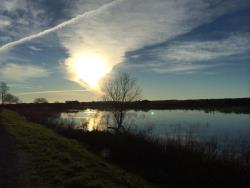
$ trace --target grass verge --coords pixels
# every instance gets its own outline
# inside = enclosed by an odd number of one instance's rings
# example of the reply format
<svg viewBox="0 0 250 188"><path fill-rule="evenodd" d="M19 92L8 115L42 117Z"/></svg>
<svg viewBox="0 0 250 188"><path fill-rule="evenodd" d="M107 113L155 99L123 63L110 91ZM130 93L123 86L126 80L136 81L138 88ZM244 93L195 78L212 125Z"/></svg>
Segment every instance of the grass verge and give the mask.
<svg viewBox="0 0 250 188"><path fill-rule="evenodd" d="M84 149L77 141L65 138L59 135L53 131L41 125L34 123L28 121L15 112L4 109L1 114L2 118L2 122L8 133L14 137L17 144L20 149L29 154L31 166L36 170L42 182L42 186L49 187L122 187L152 187L139 177L135 176L105 162L100 158Z"/></svg>

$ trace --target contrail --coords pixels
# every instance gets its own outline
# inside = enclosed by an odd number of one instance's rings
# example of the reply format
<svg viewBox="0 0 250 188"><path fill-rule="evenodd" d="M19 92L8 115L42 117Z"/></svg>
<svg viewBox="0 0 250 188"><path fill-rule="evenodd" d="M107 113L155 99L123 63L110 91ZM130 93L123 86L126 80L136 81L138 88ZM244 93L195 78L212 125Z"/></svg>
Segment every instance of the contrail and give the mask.
<svg viewBox="0 0 250 188"><path fill-rule="evenodd" d="M12 42L7 43L0 47L0 52L18 45L34 39L40 37L41 37L47 34L58 30L64 27L74 23L84 18L88 18L99 14L120 2L125 1L123 0L115 0L100 7L96 9L86 12L68 20L53 27L37 33L20 39Z"/></svg>
<svg viewBox="0 0 250 188"><path fill-rule="evenodd" d="M37 94L41 94L56 93L60 93L75 92L85 92L88 90L56 90L52 91L41 91L29 92L19 93L15 95L19 96L28 95Z"/></svg>

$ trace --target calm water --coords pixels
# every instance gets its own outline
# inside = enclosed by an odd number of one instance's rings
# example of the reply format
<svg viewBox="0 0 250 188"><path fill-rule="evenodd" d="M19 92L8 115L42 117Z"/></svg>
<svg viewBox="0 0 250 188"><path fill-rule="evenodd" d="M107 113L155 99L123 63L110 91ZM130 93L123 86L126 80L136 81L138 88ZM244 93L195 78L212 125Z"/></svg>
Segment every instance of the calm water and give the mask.
<svg viewBox="0 0 250 188"><path fill-rule="evenodd" d="M238 146L250 146L250 115L246 114L223 113L217 112L207 113L203 111L193 110L186 111L186 110L151 110L146 112L142 111L128 111L124 123L125 127L129 127L133 130L149 130L150 135L162 138L176 137L186 138L191 137L197 140L218 142L220 146L240 147ZM77 128L84 128L89 130L98 129L105 129L107 124L114 124L111 112L92 110L87 109L82 111L63 113L60 115L60 119L66 124L74 125Z"/></svg>

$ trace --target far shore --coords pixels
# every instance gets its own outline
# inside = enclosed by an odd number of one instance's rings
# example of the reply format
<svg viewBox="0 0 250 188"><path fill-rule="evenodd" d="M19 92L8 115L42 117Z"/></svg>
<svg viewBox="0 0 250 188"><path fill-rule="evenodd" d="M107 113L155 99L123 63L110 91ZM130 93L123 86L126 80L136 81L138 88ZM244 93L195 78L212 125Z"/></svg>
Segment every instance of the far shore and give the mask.
<svg viewBox="0 0 250 188"><path fill-rule="evenodd" d="M132 102L128 102L124 104L123 109L130 110L140 110L145 111L153 109L166 110L203 110L207 112L214 111L219 111L225 113L241 113L250 114L250 98L227 98L223 99L201 99L179 100L152 100L154 101L146 100L141 100ZM76 110L86 109L88 108L102 110L111 110L120 106L120 103L116 102L102 101L82 102L76 101L64 101L66 102L46 103L31 103L9 104L0 105L0 106L14 109L17 108L20 110L22 108L44 108L57 111Z"/></svg>

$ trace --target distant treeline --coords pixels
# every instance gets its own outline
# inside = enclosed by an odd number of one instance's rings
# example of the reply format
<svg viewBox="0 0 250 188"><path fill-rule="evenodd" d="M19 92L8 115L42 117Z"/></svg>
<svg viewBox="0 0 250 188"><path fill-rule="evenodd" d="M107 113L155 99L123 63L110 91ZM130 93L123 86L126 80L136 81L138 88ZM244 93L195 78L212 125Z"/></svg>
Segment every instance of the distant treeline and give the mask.
<svg viewBox="0 0 250 188"><path fill-rule="evenodd" d="M174 110L178 109L193 110L217 111L228 113L234 112L235 113L250 113L250 98L234 98L230 99L206 99L184 100L160 100L154 101L144 100L132 102L128 102L123 105L123 109L127 109L142 110L146 111L152 109L163 109ZM41 110L53 110L57 111L86 109L87 108L97 109L104 110L112 110L120 107L121 103L115 102L101 101L85 102L71 101L67 101L64 103L40 103L42 104L30 103L15 104L1 105L3 106L13 108L18 108L18 110L25 108L37 108L37 107Z"/></svg>

